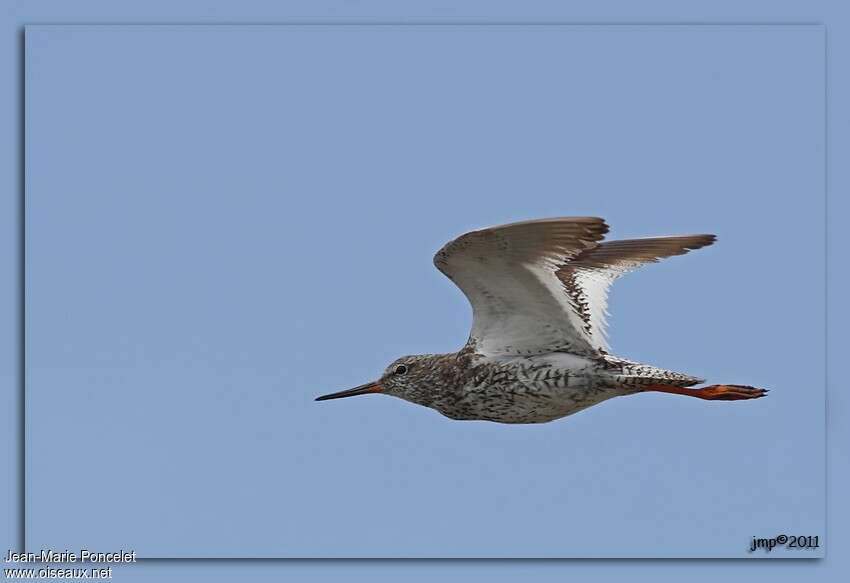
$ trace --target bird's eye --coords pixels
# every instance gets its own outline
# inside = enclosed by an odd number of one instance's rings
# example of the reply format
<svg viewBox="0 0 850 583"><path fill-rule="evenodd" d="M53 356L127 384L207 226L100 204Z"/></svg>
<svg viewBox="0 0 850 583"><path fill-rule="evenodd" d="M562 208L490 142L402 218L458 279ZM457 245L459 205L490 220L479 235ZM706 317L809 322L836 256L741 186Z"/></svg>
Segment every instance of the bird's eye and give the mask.
<svg viewBox="0 0 850 583"><path fill-rule="evenodd" d="M406 373L408 369L407 365L401 364L394 369L394 374L398 375L402 375Z"/></svg>

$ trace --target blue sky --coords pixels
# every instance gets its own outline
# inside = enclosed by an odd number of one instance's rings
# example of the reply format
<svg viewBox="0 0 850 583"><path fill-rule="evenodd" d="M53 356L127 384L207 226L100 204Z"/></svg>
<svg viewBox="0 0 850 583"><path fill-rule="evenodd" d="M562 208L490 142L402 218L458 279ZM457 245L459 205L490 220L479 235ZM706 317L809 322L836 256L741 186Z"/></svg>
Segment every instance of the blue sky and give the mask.
<svg viewBox="0 0 850 583"><path fill-rule="evenodd" d="M751 536L823 533L823 30L815 27L309 27L37 27L27 32L27 485L29 546L132 546L143 556L745 556ZM618 282L612 294L611 347L624 356L707 378L771 388L770 398L748 403L710 403L667 395L623 397L549 425L522 427L452 422L432 411L383 396L314 404L312 397L372 379L399 354L454 350L466 339L470 317L464 296L431 266L431 256L445 241L471 228L537 216L604 215L615 238L711 231L720 237L716 246L645 269ZM60 485L54 475L81 475Z"/></svg>

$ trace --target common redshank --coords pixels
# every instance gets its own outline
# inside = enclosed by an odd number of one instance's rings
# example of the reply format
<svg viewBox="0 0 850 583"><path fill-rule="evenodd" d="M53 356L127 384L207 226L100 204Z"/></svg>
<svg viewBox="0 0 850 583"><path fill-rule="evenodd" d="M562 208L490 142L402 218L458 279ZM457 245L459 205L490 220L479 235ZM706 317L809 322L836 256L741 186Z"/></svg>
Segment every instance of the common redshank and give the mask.
<svg viewBox="0 0 850 583"><path fill-rule="evenodd" d="M570 217L525 221L468 232L445 245L434 257L435 266L459 287L471 303L473 314L472 330L464 348L454 353L404 356L394 361L378 380L351 389L318 397L317 401L375 393L386 394L435 409L447 417L459 420L484 420L505 423L542 423L564 417L613 397L652 391L695 397L708 400L742 400L763 397L768 391L750 386L723 384L691 389L705 380L610 355L606 337L607 294L611 283L624 274L646 264L713 244L717 237L707 234L658 237L601 242L609 228L601 217Z"/></svg>

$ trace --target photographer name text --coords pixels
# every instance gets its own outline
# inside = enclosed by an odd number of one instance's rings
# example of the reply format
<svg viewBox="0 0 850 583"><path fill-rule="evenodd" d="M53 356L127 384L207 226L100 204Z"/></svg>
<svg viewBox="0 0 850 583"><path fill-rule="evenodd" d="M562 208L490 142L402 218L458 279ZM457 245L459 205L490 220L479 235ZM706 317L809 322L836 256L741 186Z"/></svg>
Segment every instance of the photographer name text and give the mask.
<svg viewBox="0 0 850 583"><path fill-rule="evenodd" d="M31 552L25 552L17 553L9 550L5 558L5 563L32 563L36 562L47 563L137 563L136 551L121 550L113 552L95 552L84 548L77 552L66 550L58 551L51 549L42 549L39 553Z"/></svg>

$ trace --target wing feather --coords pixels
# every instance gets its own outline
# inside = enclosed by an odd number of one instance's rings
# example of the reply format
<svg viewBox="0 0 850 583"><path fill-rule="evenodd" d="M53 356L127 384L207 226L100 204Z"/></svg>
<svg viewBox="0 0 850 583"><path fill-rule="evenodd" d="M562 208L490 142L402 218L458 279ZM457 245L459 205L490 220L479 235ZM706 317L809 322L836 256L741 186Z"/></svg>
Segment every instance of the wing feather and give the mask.
<svg viewBox="0 0 850 583"><path fill-rule="evenodd" d="M608 351L606 337L607 301L609 286L620 276L645 264L713 244L714 235L689 235L600 242L609 229L603 219L595 217L565 217L513 223L469 232L446 244L434 257L435 266L457 285L467 297L473 309L473 323L469 341L477 352L490 356L512 356L564 351L582 355L598 355Z"/></svg>
<svg viewBox="0 0 850 583"><path fill-rule="evenodd" d="M435 265L461 289L470 301L473 311L473 323L470 339L478 352L494 356L543 353L558 350L586 353L593 352L593 345L561 282L554 275L564 264L584 251L597 245L609 228L604 221L595 217L569 217L521 222L478 230L463 235L445 245L434 257Z"/></svg>
<svg viewBox="0 0 850 583"><path fill-rule="evenodd" d="M563 282L566 290L584 323L584 328L596 349L607 352L607 302L610 286L619 277L648 263L654 263L661 259L686 253L712 244L717 239L713 234L655 237L605 242L586 250L561 267L555 274Z"/></svg>

